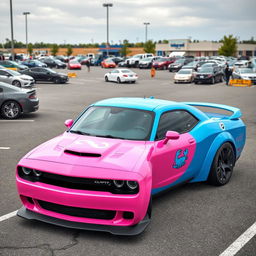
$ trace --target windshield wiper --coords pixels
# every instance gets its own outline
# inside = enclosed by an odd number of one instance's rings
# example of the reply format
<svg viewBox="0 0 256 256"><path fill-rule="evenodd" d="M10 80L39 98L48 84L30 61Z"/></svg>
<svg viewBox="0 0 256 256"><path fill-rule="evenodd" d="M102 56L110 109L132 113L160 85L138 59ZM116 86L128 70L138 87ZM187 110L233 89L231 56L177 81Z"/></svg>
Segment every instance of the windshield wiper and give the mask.
<svg viewBox="0 0 256 256"><path fill-rule="evenodd" d="M83 132L78 130L70 130L69 132L78 134L83 135L94 136L92 134Z"/></svg>

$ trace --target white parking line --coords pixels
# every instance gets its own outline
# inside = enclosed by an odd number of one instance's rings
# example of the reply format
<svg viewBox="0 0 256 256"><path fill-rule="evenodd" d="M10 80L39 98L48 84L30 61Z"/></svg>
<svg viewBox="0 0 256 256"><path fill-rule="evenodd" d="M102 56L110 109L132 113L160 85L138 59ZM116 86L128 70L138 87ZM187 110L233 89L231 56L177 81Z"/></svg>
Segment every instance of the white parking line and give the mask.
<svg viewBox="0 0 256 256"><path fill-rule="evenodd" d="M33 122L36 120L0 120L0 122Z"/></svg>
<svg viewBox="0 0 256 256"><path fill-rule="evenodd" d="M0 150L9 150L11 148L9 147L0 147Z"/></svg>
<svg viewBox="0 0 256 256"><path fill-rule="evenodd" d="M256 235L256 222L250 227L240 236L222 253L218 256L232 256L236 254L246 243Z"/></svg>
<svg viewBox="0 0 256 256"><path fill-rule="evenodd" d="M0 218L0 222L1 222L10 218L16 216L16 215L18 211L17 209L16 211L14 211L5 215L1 216Z"/></svg>

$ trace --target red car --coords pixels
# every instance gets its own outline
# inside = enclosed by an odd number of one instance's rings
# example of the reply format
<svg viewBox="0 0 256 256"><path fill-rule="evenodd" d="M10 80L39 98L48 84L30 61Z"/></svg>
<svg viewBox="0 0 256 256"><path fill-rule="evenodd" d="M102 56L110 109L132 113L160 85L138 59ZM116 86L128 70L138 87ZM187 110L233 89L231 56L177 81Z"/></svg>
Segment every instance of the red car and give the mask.
<svg viewBox="0 0 256 256"><path fill-rule="evenodd" d="M175 60L175 58L163 57L162 58L155 60L152 65L155 69L162 69L166 70L168 68L169 64L173 63Z"/></svg>
<svg viewBox="0 0 256 256"><path fill-rule="evenodd" d="M112 59L106 59L101 62L101 67L104 68L115 68L117 65L115 63Z"/></svg>
<svg viewBox="0 0 256 256"><path fill-rule="evenodd" d="M80 63L76 60L73 59L69 61L68 64L68 69L71 69L69 70L74 69L80 69L81 71L81 67L82 67Z"/></svg>

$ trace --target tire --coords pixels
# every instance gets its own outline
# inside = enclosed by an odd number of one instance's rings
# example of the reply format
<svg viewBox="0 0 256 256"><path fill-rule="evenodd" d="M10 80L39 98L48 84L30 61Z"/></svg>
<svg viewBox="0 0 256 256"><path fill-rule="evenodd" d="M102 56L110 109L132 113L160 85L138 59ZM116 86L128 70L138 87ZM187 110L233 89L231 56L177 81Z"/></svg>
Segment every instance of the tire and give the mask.
<svg viewBox="0 0 256 256"><path fill-rule="evenodd" d="M108 82L109 80L107 76L105 76L105 82Z"/></svg>
<svg viewBox="0 0 256 256"><path fill-rule="evenodd" d="M54 81L55 85L56 84L62 83L61 82L59 78L55 78Z"/></svg>
<svg viewBox="0 0 256 256"><path fill-rule="evenodd" d="M21 87L21 85L20 81L16 80L15 79L12 83L12 85L16 86L17 87Z"/></svg>
<svg viewBox="0 0 256 256"><path fill-rule="evenodd" d="M234 166L235 164L235 155L233 147L230 143L226 142L220 147L216 153L212 163L211 169L208 178L208 183L215 186L222 186L228 183L232 175Z"/></svg>
<svg viewBox="0 0 256 256"><path fill-rule="evenodd" d="M119 77L117 79L117 83L119 83L120 85L121 81Z"/></svg>
<svg viewBox="0 0 256 256"><path fill-rule="evenodd" d="M15 101L11 101L13 100L3 103L3 105L1 107L1 116L6 119L14 119L18 118L21 114L21 108L19 104Z"/></svg>
<svg viewBox="0 0 256 256"><path fill-rule="evenodd" d="M198 82L196 81L193 82L196 84L198 84Z"/></svg>

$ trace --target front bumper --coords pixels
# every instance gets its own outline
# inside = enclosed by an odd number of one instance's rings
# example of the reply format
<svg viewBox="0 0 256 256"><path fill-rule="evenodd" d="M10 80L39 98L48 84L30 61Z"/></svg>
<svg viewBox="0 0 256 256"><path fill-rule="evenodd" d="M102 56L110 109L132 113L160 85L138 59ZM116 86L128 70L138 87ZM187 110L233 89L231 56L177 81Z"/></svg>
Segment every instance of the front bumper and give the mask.
<svg viewBox="0 0 256 256"><path fill-rule="evenodd" d="M146 215L144 219L140 222L137 224L133 226L116 226L102 225L92 224L77 222L73 222L60 219L44 215L28 210L23 206L19 211L18 210L17 216L27 219L32 220L36 220L51 224L68 228L95 231L108 232L115 235L125 235L130 236L137 235L143 232L149 224L150 223L150 219L148 215Z"/></svg>
<svg viewBox="0 0 256 256"><path fill-rule="evenodd" d="M139 182L140 191L136 194L112 194L111 192L65 188L65 187L38 182L31 182L20 177L17 172L16 179L18 192L25 208L30 212L36 213L34 218L44 221L38 216L42 215L50 218L57 226L59 222L70 223L78 223L85 229L92 229L90 225L100 225L99 231L104 226L109 226L109 229L112 230L111 226L118 227L132 227L139 224L146 216L149 203L151 189L150 180L142 178L142 176L136 173L115 170L111 172L111 177L107 178L111 179L136 180ZM98 168L89 167L88 171L83 167L75 166L74 171L79 172L81 167L87 174L87 178L97 178L94 173L98 173L97 177L106 179L108 175L105 170L100 171ZM61 170L63 175L72 177L72 171L68 165L57 163L51 163L48 172L51 170ZM106 217L101 217L96 213L90 216L83 213L86 211L99 211L104 213L113 212L113 214L110 218ZM24 164L21 164L35 169L41 161L32 161L37 162L36 166ZM42 201L54 206L50 208L41 203ZM73 209L80 212L77 214L68 211ZM140 226L146 228L146 224ZM128 212L131 216L127 217ZM145 229L140 228L141 232ZM60 208L54 208L55 206Z"/></svg>
<svg viewBox="0 0 256 256"><path fill-rule="evenodd" d="M203 78L199 78L195 77L194 80L194 82L205 83L211 83L212 81L212 77Z"/></svg>

